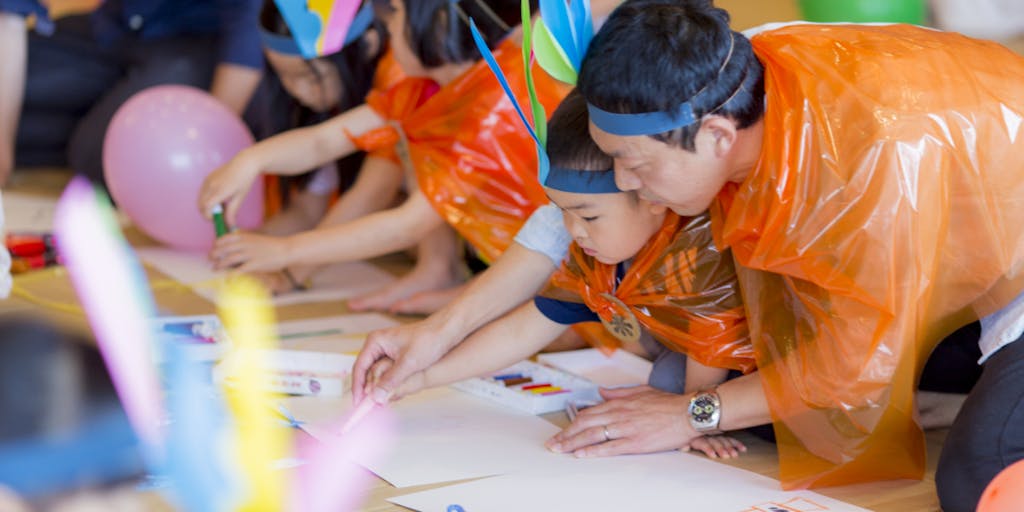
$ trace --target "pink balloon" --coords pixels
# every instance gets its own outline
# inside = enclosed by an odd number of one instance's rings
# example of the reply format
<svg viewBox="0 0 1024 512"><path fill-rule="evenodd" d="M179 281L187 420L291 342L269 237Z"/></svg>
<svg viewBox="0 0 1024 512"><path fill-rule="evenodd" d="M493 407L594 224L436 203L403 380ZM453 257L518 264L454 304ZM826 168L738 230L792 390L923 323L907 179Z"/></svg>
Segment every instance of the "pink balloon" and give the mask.
<svg viewBox="0 0 1024 512"><path fill-rule="evenodd" d="M215 238L215 231L211 222L201 215L197 206L198 194L204 178L215 169L230 160L240 150L253 144L253 137L239 117L204 90L182 85L162 85L147 89L135 95L122 105L113 118L106 133L103 150L104 173L109 190L119 207L145 233L166 245L187 250L209 250ZM238 228L253 229L260 225L263 218L263 182L257 181L237 214Z"/></svg>

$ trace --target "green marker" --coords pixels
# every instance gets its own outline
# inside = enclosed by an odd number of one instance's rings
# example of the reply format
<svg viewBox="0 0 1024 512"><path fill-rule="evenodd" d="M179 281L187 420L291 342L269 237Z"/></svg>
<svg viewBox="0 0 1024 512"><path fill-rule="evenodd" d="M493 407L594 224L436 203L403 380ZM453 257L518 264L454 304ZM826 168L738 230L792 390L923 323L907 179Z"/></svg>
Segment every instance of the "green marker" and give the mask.
<svg viewBox="0 0 1024 512"><path fill-rule="evenodd" d="M217 238L220 238L228 233L228 229L223 216L223 207L220 205L215 205L212 211L212 216L215 228Z"/></svg>

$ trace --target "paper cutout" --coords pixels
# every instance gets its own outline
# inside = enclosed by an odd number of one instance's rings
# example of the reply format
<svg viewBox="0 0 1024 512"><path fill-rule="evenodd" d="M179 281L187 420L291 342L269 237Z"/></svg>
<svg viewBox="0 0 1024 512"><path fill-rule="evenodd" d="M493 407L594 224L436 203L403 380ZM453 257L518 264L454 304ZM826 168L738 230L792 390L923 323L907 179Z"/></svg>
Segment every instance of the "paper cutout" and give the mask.
<svg viewBox="0 0 1024 512"><path fill-rule="evenodd" d="M562 48L557 44L541 19L537 18L534 24L533 33L533 51L539 65L554 78L566 83L577 83L577 72Z"/></svg>
<svg viewBox="0 0 1024 512"><path fill-rule="evenodd" d="M344 44L346 36L360 6L359 0L275 0L277 6L286 22L304 58L310 59L334 53L341 49Z"/></svg>

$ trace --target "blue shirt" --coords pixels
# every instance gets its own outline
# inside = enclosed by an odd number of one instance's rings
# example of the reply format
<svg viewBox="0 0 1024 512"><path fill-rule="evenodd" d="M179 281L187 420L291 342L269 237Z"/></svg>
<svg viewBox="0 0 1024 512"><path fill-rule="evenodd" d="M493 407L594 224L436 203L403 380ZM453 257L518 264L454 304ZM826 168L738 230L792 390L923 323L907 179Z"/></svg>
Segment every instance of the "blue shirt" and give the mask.
<svg viewBox="0 0 1024 512"><path fill-rule="evenodd" d="M252 68L262 68L262 51L258 33L258 19L261 0L107 0L90 15L97 40L104 45L114 45L131 38L151 40L165 37L195 35L215 35L220 37L219 62L235 64ZM49 20L46 9L37 0L0 0L0 11L24 15L37 15L37 32L45 34L52 32L53 23Z"/></svg>
<svg viewBox="0 0 1024 512"><path fill-rule="evenodd" d="M556 323L567 325L588 322L601 322L600 317L585 304L560 300L537 296L534 300L535 305L542 314L550 320ZM624 263L620 263L616 269L616 285L623 278L627 267Z"/></svg>

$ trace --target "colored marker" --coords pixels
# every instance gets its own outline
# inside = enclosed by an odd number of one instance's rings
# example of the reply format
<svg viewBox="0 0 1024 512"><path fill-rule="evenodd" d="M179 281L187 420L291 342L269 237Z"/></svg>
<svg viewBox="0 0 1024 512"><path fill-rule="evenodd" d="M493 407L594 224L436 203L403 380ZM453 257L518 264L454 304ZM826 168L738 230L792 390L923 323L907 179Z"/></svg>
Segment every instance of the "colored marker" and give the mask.
<svg viewBox="0 0 1024 512"><path fill-rule="evenodd" d="M498 380L505 380L510 379L523 378L524 376L523 375L519 373L514 373L516 374L506 374L494 376L493 379Z"/></svg>
<svg viewBox="0 0 1024 512"><path fill-rule="evenodd" d="M228 229L224 217L223 207L218 204L213 207L212 214L213 221L217 238L220 238L228 233Z"/></svg>
<svg viewBox="0 0 1024 512"><path fill-rule="evenodd" d="M547 392L560 390L561 388L557 386L548 386L546 387L542 387L536 388L529 390L530 393L537 394L542 394Z"/></svg>
<svg viewBox="0 0 1024 512"><path fill-rule="evenodd" d="M325 336L342 334L345 332L341 329L333 328L335 329L327 329L318 331L300 332L280 335L279 338L283 340Z"/></svg>
<svg viewBox="0 0 1024 512"><path fill-rule="evenodd" d="M539 383L531 385L522 387L523 390L530 390L543 387L550 387L553 385L550 383Z"/></svg>
<svg viewBox="0 0 1024 512"><path fill-rule="evenodd" d="M372 411L377 404L375 401L368 397L363 399L361 403L357 406L351 415L342 426L339 432L339 435L344 435L353 428L367 415Z"/></svg>
<svg viewBox="0 0 1024 512"><path fill-rule="evenodd" d="M557 390L540 393L542 396L555 395L559 394L568 393L571 391L567 389L559 389Z"/></svg>
<svg viewBox="0 0 1024 512"><path fill-rule="evenodd" d="M503 380L504 386L509 387L532 382L532 378L528 377L523 377L521 378L507 379Z"/></svg>

